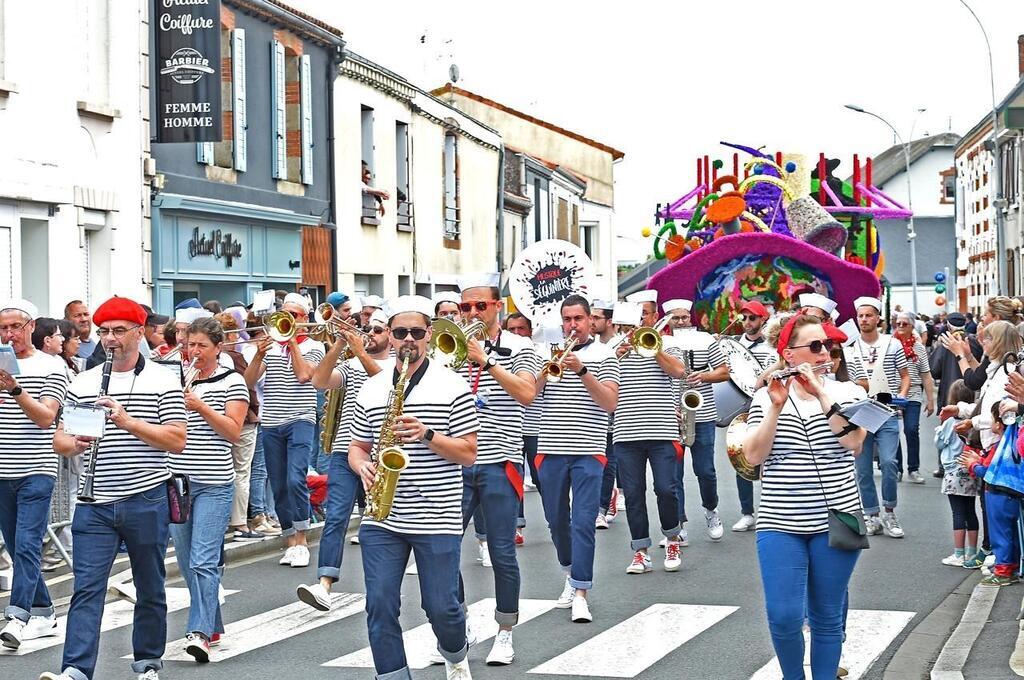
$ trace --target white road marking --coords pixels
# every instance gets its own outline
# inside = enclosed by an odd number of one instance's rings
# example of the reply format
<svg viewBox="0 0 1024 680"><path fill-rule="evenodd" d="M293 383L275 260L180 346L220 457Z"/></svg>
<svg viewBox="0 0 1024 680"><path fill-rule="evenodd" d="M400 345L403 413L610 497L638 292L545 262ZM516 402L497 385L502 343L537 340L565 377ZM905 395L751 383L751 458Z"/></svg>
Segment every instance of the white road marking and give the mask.
<svg viewBox="0 0 1024 680"><path fill-rule="evenodd" d="M989 616L999 590L998 587L977 585L972 592L971 597L958 625L944 645L931 671L931 680L964 680L962 670L977 638L980 634Z"/></svg>

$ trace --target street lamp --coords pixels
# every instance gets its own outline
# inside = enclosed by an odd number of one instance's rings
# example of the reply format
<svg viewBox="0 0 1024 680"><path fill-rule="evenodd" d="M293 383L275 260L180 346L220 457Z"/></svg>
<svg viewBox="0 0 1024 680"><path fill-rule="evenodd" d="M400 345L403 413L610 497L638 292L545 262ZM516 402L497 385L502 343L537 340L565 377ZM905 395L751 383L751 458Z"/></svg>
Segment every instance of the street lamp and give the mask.
<svg viewBox="0 0 1024 680"><path fill-rule="evenodd" d="M914 222L911 187L911 164L909 146L909 142L913 140L914 129L920 116L927 109L921 108L917 109L917 114L911 127L909 141L905 142L894 126L886 119L875 113L853 104L846 104L845 108L874 117L883 123L891 129L896 139L902 148L905 162L905 172L907 187L907 206L911 213L909 219L907 227L907 239L910 245L910 258L912 286L912 301L915 314L918 310L916 244L916 234Z"/></svg>

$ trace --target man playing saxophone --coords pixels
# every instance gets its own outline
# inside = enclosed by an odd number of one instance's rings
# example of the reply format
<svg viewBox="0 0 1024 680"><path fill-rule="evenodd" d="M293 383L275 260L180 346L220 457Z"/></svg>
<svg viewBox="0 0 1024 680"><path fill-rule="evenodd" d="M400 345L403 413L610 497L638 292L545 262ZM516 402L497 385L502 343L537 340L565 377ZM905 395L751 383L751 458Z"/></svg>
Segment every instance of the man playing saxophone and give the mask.
<svg viewBox="0 0 1024 680"><path fill-rule="evenodd" d="M366 380L394 364L394 360L390 356L390 335L387 325L387 318L382 310L375 310L371 316L369 345L364 345L362 337L344 325L340 326L342 338L332 344L325 357L314 372L312 382L317 389L343 390L343 395L328 471L327 515L319 547L317 584L297 586L297 595L300 600L321 611L329 611L331 607L330 593L332 586L340 577L346 528L358 493L359 479L349 466L348 453L356 398ZM345 361L340 360L347 346L351 348L355 356Z"/></svg>
<svg viewBox="0 0 1024 680"><path fill-rule="evenodd" d="M409 461L398 480L389 516L382 520L364 518L359 533L365 582L368 635L377 677L410 678L399 619L402 577L411 551L415 553L423 608L438 640L438 651L445 659L448 678L471 678L467 658L468 648L465 615L458 598L458 580L462 532L462 467L473 465L476 459L478 420L472 394L464 379L427 358L433 302L421 296L400 296L388 308L391 341L398 363L408 359L404 398L394 401L401 406L399 413L388 413L399 371L383 371L366 380L357 397L348 452L350 468L359 475L366 490L372 489L378 469L371 457L383 423L394 420L393 432Z"/></svg>

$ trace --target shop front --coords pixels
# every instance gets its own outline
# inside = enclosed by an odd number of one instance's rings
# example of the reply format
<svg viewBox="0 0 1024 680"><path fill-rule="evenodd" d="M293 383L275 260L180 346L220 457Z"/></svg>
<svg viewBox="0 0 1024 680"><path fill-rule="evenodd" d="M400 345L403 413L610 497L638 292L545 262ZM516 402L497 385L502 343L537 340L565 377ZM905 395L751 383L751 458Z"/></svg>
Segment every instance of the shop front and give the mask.
<svg viewBox="0 0 1024 680"><path fill-rule="evenodd" d="M294 291L302 281L303 228L319 224L316 217L280 210L266 209L222 201L162 193L154 203L152 213L154 241L153 245L154 309L167 314L181 301L194 296L202 301L218 300L226 307L238 301L249 304L257 292L266 289Z"/></svg>

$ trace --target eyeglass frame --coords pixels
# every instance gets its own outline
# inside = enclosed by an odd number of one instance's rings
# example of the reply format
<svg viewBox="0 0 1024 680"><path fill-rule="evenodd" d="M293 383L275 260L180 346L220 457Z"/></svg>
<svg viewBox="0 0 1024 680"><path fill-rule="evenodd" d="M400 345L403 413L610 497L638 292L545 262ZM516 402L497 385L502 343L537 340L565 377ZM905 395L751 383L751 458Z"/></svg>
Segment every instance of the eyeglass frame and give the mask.
<svg viewBox="0 0 1024 680"><path fill-rule="evenodd" d="M805 348L810 350L814 354L820 354L823 349L831 353L832 348L836 346L836 342L831 339L826 339L824 340L815 340L805 345L793 346L792 345L787 348L792 349L798 349ZM813 346L819 342L821 346L817 350L813 350Z"/></svg>
<svg viewBox="0 0 1024 680"><path fill-rule="evenodd" d="M123 339L128 332L144 327L138 324L127 328L123 327L109 328L101 326L97 327L96 331L98 338L105 338L111 335L116 339L119 340Z"/></svg>
<svg viewBox="0 0 1024 680"><path fill-rule="evenodd" d="M429 329L421 327L408 328L404 327L391 328L392 337L399 341L403 341L407 338L411 336L414 341L420 341L424 339Z"/></svg>

